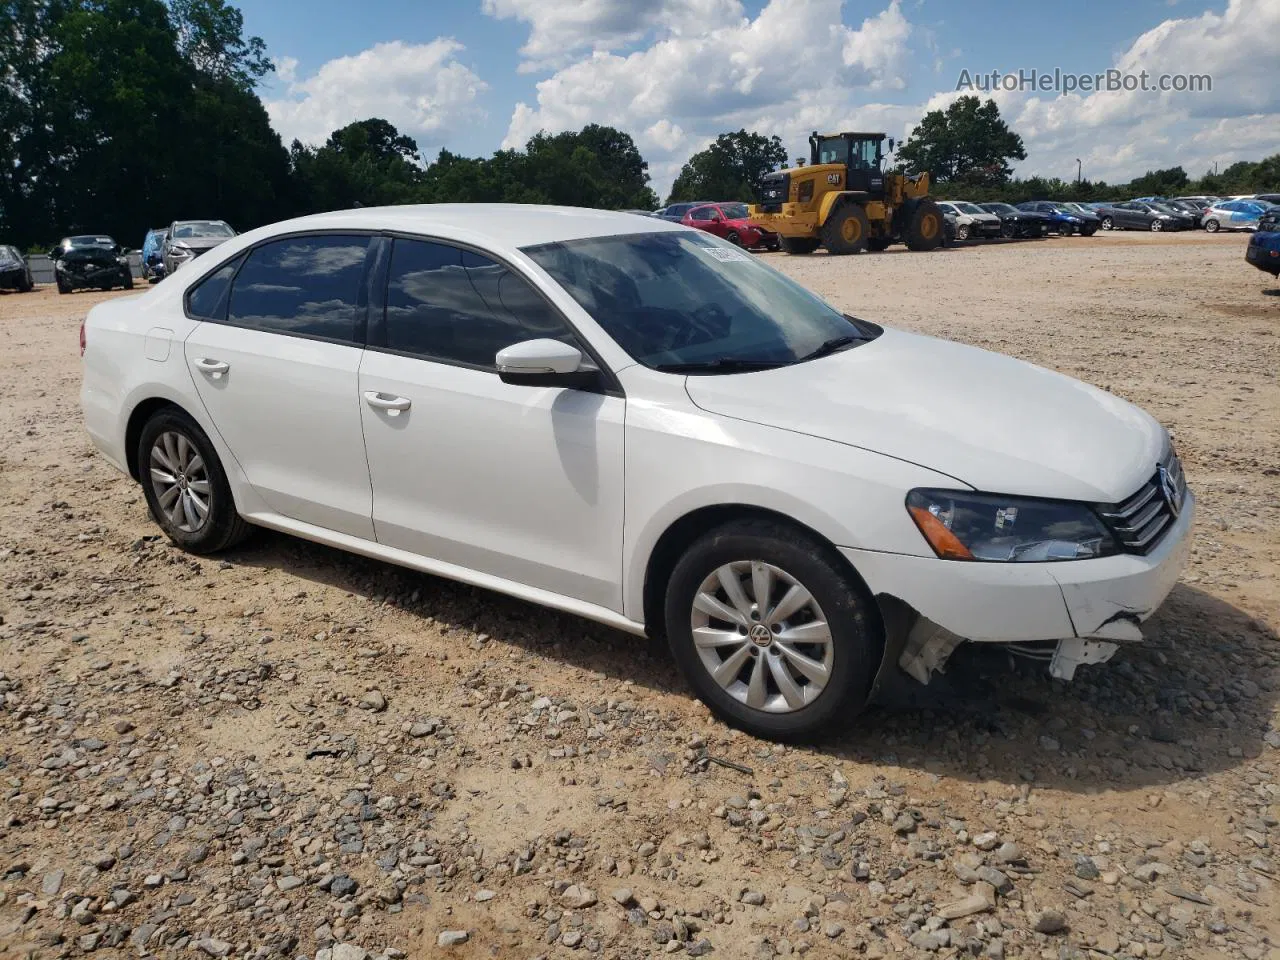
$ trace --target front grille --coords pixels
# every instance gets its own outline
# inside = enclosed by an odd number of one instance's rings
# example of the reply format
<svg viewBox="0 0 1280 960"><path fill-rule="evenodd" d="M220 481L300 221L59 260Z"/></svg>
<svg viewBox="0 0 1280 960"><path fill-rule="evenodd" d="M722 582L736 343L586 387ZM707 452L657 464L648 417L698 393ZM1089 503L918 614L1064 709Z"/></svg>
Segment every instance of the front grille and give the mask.
<svg viewBox="0 0 1280 960"><path fill-rule="evenodd" d="M1126 553L1147 554L1157 546L1174 523L1185 501L1187 490L1186 479L1179 459L1171 449L1159 465L1155 474L1133 495L1120 504L1102 506L1100 513Z"/></svg>
<svg viewBox="0 0 1280 960"><path fill-rule="evenodd" d="M788 201L789 184L790 178L788 174L780 173L774 173L765 175L760 185L760 200L762 205L780 205Z"/></svg>

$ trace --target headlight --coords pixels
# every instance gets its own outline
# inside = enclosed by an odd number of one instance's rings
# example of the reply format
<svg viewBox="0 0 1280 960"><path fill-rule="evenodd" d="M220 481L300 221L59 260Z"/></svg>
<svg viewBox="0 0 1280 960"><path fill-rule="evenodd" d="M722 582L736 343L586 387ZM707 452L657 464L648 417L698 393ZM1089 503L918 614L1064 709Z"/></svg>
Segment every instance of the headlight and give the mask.
<svg viewBox="0 0 1280 960"><path fill-rule="evenodd" d="M118 256L116 259L118 264L123 265L128 265L128 260L127 256Z"/></svg>
<svg viewBox="0 0 1280 960"><path fill-rule="evenodd" d="M183 246L176 245L170 248L171 255L178 257L189 257L192 255L192 251L188 248Z"/></svg>
<svg viewBox="0 0 1280 960"><path fill-rule="evenodd" d="M1083 504L943 490L918 489L910 492L905 505L923 535L940 559L1011 562L1041 562L1096 558L1117 552L1113 537L1091 508Z"/></svg>

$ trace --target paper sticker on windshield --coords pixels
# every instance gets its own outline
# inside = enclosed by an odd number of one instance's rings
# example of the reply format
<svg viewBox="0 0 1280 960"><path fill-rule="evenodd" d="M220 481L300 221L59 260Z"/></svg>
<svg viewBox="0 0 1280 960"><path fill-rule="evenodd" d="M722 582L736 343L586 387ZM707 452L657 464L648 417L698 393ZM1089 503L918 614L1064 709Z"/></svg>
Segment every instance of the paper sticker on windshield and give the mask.
<svg viewBox="0 0 1280 960"><path fill-rule="evenodd" d="M749 261L750 257L740 251L735 249L716 246L710 246L705 249L711 256L721 262L734 262Z"/></svg>

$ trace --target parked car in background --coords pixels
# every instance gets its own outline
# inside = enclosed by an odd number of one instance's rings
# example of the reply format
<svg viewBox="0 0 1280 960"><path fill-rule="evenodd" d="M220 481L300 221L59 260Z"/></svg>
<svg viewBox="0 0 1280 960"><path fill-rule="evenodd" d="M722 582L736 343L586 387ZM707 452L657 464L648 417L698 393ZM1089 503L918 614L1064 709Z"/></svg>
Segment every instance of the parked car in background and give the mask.
<svg viewBox="0 0 1280 960"><path fill-rule="evenodd" d="M15 290L19 292L30 292L34 286L34 281L26 260L17 248L10 245L0 245L0 289Z"/></svg>
<svg viewBox="0 0 1280 960"><path fill-rule="evenodd" d="M144 239L140 254L142 278L153 284L164 277L165 271L163 256L163 245L166 232L166 228L156 228L148 231Z"/></svg>
<svg viewBox="0 0 1280 960"><path fill-rule="evenodd" d="M620 211L620 212L649 217L654 215L654 211L635 209L634 209Z"/></svg>
<svg viewBox="0 0 1280 960"><path fill-rule="evenodd" d="M133 287L132 272L124 250L108 235L78 235L65 238L47 254L54 263L55 281L59 294L66 294L81 288L111 289L117 286L128 289Z"/></svg>
<svg viewBox="0 0 1280 960"><path fill-rule="evenodd" d="M1263 213L1270 209L1271 205L1261 201L1245 200L1226 200L1210 206L1202 213L1202 224L1205 230L1212 233L1222 230L1249 230L1256 229Z"/></svg>
<svg viewBox="0 0 1280 960"><path fill-rule="evenodd" d="M1009 238L1037 238L1045 236L1050 228L1048 218L1036 212L1021 210L1007 203L991 202L976 205L1000 218L1002 227L1002 236Z"/></svg>
<svg viewBox="0 0 1280 960"><path fill-rule="evenodd" d="M1251 236L1246 251L1246 260L1259 269L1280 278L1280 206L1273 206L1261 215L1256 232Z"/></svg>
<svg viewBox="0 0 1280 960"><path fill-rule="evenodd" d="M680 222L689 211L696 207L713 201L682 202L671 204L653 213L654 217L676 223Z"/></svg>
<svg viewBox="0 0 1280 960"><path fill-rule="evenodd" d="M173 222L166 231L162 258L166 274L171 274L181 267L236 235L235 231L223 220L186 220Z"/></svg>
<svg viewBox="0 0 1280 960"><path fill-rule="evenodd" d="M1258 201L1269 203L1275 205L1280 205L1280 193L1265 193L1255 195L1254 199Z"/></svg>
<svg viewBox="0 0 1280 960"><path fill-rule="evenodd" d="M1191 218L1170 210L1163 210L1150 203L1135 200L1122 202L1106 206L1098 210L1102 229L1107 230L1138 229L1156 232L1189 229L1194 225Z"/></svg>
<svg viewBox="0 0 1280 960"><path fill-rule="evenodd" d="M1017 205L1019 209L1040 213L1049 218L1051 230L1062 235L1076 234L1090 236L1100 228L1100 218L1091 213L1085 213L1069 208L1066 204L1050 201L1028 201Z"/></svg>
<svg viewBox="0 0 1280 960"><path fill-rule="evenodd" d="M696 206L689 210L680 221L683 225L706 231L727 240L735 245L750 249L763 247L775 251L780 247L779 237L775 232L768 230L751 220L746 204L738 202L705 204Z"/></svg>
<svg viewBox="0 0 1280 960"><path fill-rule="evenodd" d="M227 549L257 525L591 618L636 635L662 636L691 687L719 717L760 737L793 738L830 734L867 704L882 664L927 682L959 642L1043 642L1050 674L1064 680L1133 643L1176 582L1189 552L1196 505L1165 427L1115 394L1007 356L854 319L739 248L704 232L616 213L529 205L440 204L337 211L255 230L133 300L96 304L82 326L84 425L98 450L139 484L157 528L180 548L201 555Z"/></svg>
<svg viewBox="0 0 1280 960"><path fill-rule="evenodd" d="M962 201L939 201L938 205L945 215L950 214L954 217L956 226L955 240L962 241L973 239L988 239L1001 237L1001 219L995 214L987 211L973 203Z"/></svg>
<svg viewBox="0 0 1280 960"><path fill-rule="evenodd" d="M1171 199L1162 201L1157 205L1173 211L1191 219L1193 227L1200 227L1202 219L1202 208L1191 202Z"/></svg>

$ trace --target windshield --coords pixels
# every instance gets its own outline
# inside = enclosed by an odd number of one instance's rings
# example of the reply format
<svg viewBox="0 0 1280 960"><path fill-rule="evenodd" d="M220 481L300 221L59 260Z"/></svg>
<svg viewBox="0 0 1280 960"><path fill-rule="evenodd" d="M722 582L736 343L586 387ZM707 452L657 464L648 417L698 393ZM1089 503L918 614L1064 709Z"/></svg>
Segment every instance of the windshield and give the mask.
<svg viewBox="0 0 1280 960"><path fill-rule="evenodd" d="M955 208L964 213L972 215L980 215L988 212L972 203L959 202L952 204Z"/></svg>
<svg viewBox="0 0 1280 960"><path fill-rule="evenodd" d="M202 221L198 222L189 222L176 224L174 228L174 237L179 238L208 237L229 237L234 236L234 231L226 223L219 221Z"/></svg>
<svg viewBox="0 0 1280 960"><path fill-rule="evenodd" d="M866 331L805 289L739 249L707 235L690 231L595 238L536 246L524 249L633 359L654 369L686 365L720 365L726 373L731 364L785 365L805 359L842 338L860 341L872 338Z"/></svg>
<svg viewBox="0 0 1280 960"><path fill-rule="evenodd" d="M1007 213L1016 213L1023 212L1025 211L1020 211L1008 204L1002 203L993 203L985 205L988 211L995 211Z"/></svg>
<svg viewBox="0 0 1280 960"><path fill-rule="evenodd" d="M78 247L115 247L115 242L111 237L103 235L96 236L79 236L70 238L69 246L73 248Z"/></svg>
<svg viewBox="0 0 1280 960"><path fill-rule="evenodd" d="M720 206L723 215L728 219L745 219L749 218L749 213L747 205L743 203L728 203Z"/></svg>

